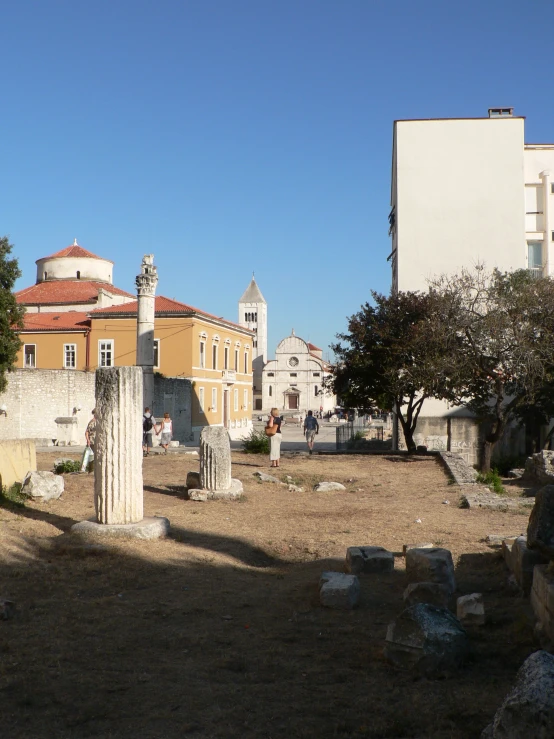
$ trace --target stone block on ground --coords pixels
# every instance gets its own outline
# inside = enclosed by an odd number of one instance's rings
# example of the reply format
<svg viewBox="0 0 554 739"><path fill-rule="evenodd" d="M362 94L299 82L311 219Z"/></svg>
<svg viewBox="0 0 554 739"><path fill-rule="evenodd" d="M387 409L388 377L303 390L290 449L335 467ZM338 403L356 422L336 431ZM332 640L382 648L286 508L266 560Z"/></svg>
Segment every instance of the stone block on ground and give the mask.
<svg viewBox="0 0 554 739"><path fill-rule="evenodd" d="M517 673L515 685L496 713L492 722L482 733L482 739L552 739L554 735L554 656L542 650L529 655Z"/></svg>
<svg viewBox="0 0 554 739"><path fill-rule="evenodd" d="M22 494L32 499L46 501L60 498L64 490L64 481L63 476L47 471L31 471L25 476L21 490Z"/></svg>
<svg viewBox="0 0 554 739"><path fill-rule="evenodd" d="M360 547L348 547L346 555L346 560L349 571L354 574L367 573L390 572L394 570L394 554L382 547L376 546L362 546Z"/></svg>
<svg viewBox="0 0 554 739"><path fill-rule="evenodd" d="M200 473L198 472L188 471L186 479L186 486L189 490L192 489L200 489L201 487Z"/></svg>
<svg viewBox="0 0 554 739"><path fill-rule="evenodd" d="M323 606L336 609L349 610L353 608L358 604L360 592L360 587L358 578L354 575L337 572L328 571L322 573L319 584L320 588L320 601Z"/></svg>
<svg viewBox="0 0 554 739"><path fill-rule="evenodd" d="M319 483L314 486L314 491L319 492L328 492L346 490L346 487L340 483L331 481L324 481Z"/></svg>
<svg viewBox="0 0 554 739"><path fill-rule="evenodd" d="M449 610L428 604L420 603L405 610L387 629L385 649L385 658L398 667L414 670L427 676L432 677L456 671L466 661L469 650L469 641L466 633L459 621Z"/></svg>
<svg viewBox="0 0 554 739"><path fill-rule="evenodd" d="M281 481L276 477L260 471L257 471L252 474L260 480L258 481L269 483L274 483L281 484Z"/></svg>
<svg viewBox="0 0 554 739"><path fill-rule="evenodd" d="M242 497L243 491L243 486L240 480L231 478L231 483L229 488L225 490L208 490L204 488L193 489L195 488L188 489L187 494L189 500L200 502L204 502L210 500L237 500Z"/></svg>
<svg viewBox="0 0 554 739"><path fill-rule="evenodd" d="M482 593L474 593L468 595L462 596L457 599L457 603L456 614L459 621L465 625L484 625L485 621L485 611Z"/></svg>
<svg viewBox="0 0 554 739"><path fill-rule="evenodd" d="M539 485L545 485L554 484L554 451L544 450L533 455L526 460L523 477L525 481Z"/></svg>
<svg viewBox="0 0 554 739"><path fill-rule="evenodd" d="M531 603L534 613L538 620L542 634L546 643L554 645L554 569L551 563L550 565L535 565L533 573L533 580L531 592Z"/></svg>
<svg viewBox="0 0 554 739"><path fill-rule="evenodd" d="M451 552L446 549L436 547L431 549L408 549L406 552L406 570L409 582L432 582L441 584L447 587L449 593L454 593L456 586L454 568Z"/></svg>
<svg viewBox="0 0 554 739"><path fill-rule="evenodd" d="M530 549L538 551L544 556L550 559L554 559L554 483L543 487L536 493L534 506L530 515L527 532L527 545Z"/></svg>
<svg viewBox="0 0 554 739"><path fill-rule="evenodd" d="M528 498L511 498L505 495L500 495L486 488L481 488L477 487L470 490L464 489L460 499L462 508L493 510L499 511L520 510L523 508L531 508L533 504L533 500Z"/></svg>
<svg viewBox="0 0 554 739"><path fill-rule="evenodd" d="M404 544L403 547L402 554L404 557L409 549L431 549L436 547L433 543L417 543L415 544Z"/></svg>
<svg viewBox="0 0 554 739"><path fill-rule="evenodd" d="M521 533L517 534L490 534L486 536L485 541L489 547L494 548L501 548L504 541L512 539L512 544L516 537L521 536Z"/></svg>
<svg viewBox="0 0 554 739"><path fill-rule="evenodd" d="M538 564L546 564L549 560L542 556L539 551L528 548L525 535L516 538L511 551L511 557L512 571L519 586L527 596L530 593L533 580L533 569Z"/></svg>
<svg viewBox="0 0 554 739"><path fill-rule="evenodd" d="M439 457L456 483L459 485L471 485L476 484L477 473L475 469L465 461L461 455L452 452L440 451Z"/></svg>
<svg viewBox="0 0 554 739"><path fill-rule="evenodd" d="M229 433L225 427L207 426L202 429L200 436L200 475L202 488L212 491L227 490L231 487L231 454Z"/></svg>
<svg viewBox="0 0 554 739"><path fill-rule="evenodd" d="M0 598L0 620L8 620L14 617L15 613L15 603L9 599Z"/></svg>
<svg viewBox="0 0 554 739"><path fill-rule="evenodd" d="M288 491L291 492L295 492L300 493L304 492L304 488L291 483L289 484L288 485Z"/></svg>
<svg viewBox="0 0 554 739"><path fill-rule="evenodd" d="M449 591L447 587L439 583L427 582L410 583L406 588L403 595L403 598L406 608L419 603L425 603L444 608L448 607L449 597Z"/></svg>

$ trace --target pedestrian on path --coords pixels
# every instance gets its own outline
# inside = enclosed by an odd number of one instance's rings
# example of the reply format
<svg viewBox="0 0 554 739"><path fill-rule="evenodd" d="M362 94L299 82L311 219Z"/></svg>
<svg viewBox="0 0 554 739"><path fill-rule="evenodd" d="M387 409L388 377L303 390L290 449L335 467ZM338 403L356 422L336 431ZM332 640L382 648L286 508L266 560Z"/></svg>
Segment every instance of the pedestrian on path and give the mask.
<svg viewBox="0 0 554 739"><path fill-rule="evenodd" d="M267 427L270 428L277 426L277 431L270 436L270 467L279 467L280 457L280 451L282 438L281 427L282 419L279 414L279 409L275 407L271 409L270 415L268 420Z"/></svg>
<svg viewBox="0 0 554 739"><path fill-rule="evenodd" d="M149 451L153 446L153 433L155 432L156 420L151 413L149 407L146 407L144 411L143 420L143 456L149 456Z"/></svg>
<svg viewBox="0 0 554 739"><path fill-rule="evenodd" d="M162 421L159 427L158 433L161 429L161 445L164 449L167 455L169 443L172 439L172 421L168 412L166 412Z"/></svg>
<svg viewBox="0 0 554 739"><path fill-rule="evenodd" d="M313 415L312 411L308 409L307 415L304 422L303 429L305 434L310 456L313 452L313 448L315 437L319 431L319 424L317 420Z"/></svg>

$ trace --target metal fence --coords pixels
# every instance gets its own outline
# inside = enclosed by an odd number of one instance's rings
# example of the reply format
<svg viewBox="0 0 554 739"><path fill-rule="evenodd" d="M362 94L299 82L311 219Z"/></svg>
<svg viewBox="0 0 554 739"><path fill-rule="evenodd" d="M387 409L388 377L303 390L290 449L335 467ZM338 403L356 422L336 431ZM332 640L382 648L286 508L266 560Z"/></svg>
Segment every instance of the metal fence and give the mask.
<svg viewBox="0 0 554 739"><path fill-rule="evenodd" d="M336 429L336 451L345 450L352 447L357 438L363 438L357 435L360 434L365 438L382 441L384 437L384 430L382 425L365 425L361 419L354 422L349 422L339 425Z"/></svg>

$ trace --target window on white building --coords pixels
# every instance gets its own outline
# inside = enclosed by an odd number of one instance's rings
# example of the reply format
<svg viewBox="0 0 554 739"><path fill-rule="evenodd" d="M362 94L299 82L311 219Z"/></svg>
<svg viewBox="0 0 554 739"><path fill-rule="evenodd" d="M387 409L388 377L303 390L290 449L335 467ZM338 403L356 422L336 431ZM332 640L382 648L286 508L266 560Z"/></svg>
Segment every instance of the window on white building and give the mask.
<svg viewBox="0 0 554 739"><path fill-rule="evenodd" d="M527 241L528 255L528 269L535 277L542 277L543 268L542 253L542 241Z"/></svg>
<svg viewBox="0 0 554 739"><path fill-rule="evenodd" d="M271 385L269 385L268 388L268 393L270 397L272 397L273 391L273 389Z"/></svg>
<svg viewBox="0 0 554 739"><path fill-rule="evenodd" d="M316 384L314 387L314 396L317 396L318 394L318 387Z"/></svg>
<svg viewBox="0 0 554 739"><path fill-rule="evenodd" d="M272 372L268 372L267 375L269 377L274 377L274 373Z"/></svg>
<svg viewBox="0 0 554 739"><path fill-rule="evenodd" d="M212 397L211 408L212 412L216 412L217 410L217 388L212 388Z"/></svg>
<svg viewBox="0 0 554 739"><path fill-rule="evenodd" d="M71 369L76 369L76 355L77 349L76 344L64 344L63 364L64 368Z"/></svg>
<svg viewBox="0 0 554 739"><path fill-rule="evenodd" d="M313 372L313 377L320 377L320 372Z"/></svg>
<svg viewBox="0 0 554 739"><path fill-rule="evenodd" d="M204 411L204 388L200 387L198 391L198 395L199 409L202 414Z"/></svg>
<svg viewBox="0 0 554 739"><path fill-rule="evenodd" d="M297 373L289 373L290 377L297 377Z"/></svg>
<svg viewBox="0 0 554 739"><path fill-rule="evenodd" d="M159 370L160 364L160 340L158 339L154 339L153 345L154 353L154 367Z"/></svg>
<svg viewBox="0 0 554 739"><path fill-rule="evenodd" d="M113 340L100 340L98 343L98 367L109 367L113 366L114 342Z"/></svg>
<svg viewBox="0 0 554 739"><path fill-rule="evenodd" d="M238 411L239 409L239 393L238 389L234 389L234 411Z"/></svg>
<svg viewBox="0 0 554 739"><path fill-rule="evenodd" d="M24 367L29 368L36 368L36 344L24 344Z"/></svg>
<svg viewBox="0 0 554 739"><path fill-rule="evenodd" d="M246 410L248 409L248 391L249 390L245 389L243 399L244 397L243 404L243 409Z"/></svg>
<svg viewBox="0 0 554 739"><path fill-rule="evenodd" d="M205 368L205 341L200 341L200 351L199 364L200 368Z"/></svg>

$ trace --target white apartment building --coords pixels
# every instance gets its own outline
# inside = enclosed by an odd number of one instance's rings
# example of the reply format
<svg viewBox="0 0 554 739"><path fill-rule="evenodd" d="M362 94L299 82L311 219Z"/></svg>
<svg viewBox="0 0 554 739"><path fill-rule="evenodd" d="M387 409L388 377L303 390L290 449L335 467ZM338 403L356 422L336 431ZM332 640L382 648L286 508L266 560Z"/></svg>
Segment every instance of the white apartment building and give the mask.
<svg viewBox="0 0 554 739"><path fill-rule="evenodd" d="M480 263L506 271L525 268L538 275L554 275L554 144L526 144L524 136L525 117L514 116L511 108L489 109L487 118L400 120L394 122L392 166L390 228L393 290L427 291L429 278L445 273L455 273ZM440 401L426 400L418 423L416 443L425 444L431 449L447 449L459 452L472 464L477 460L480 433L470 412L462 408L453 408Z"/></svg>
<svg viewBox="0 0 554 739"><path fill-rule="evenodd" d="M525 144L524 139L524 117L513 116L513 109L490 109L487 118L457 119L402 120L394 121L390 220L392 243L393 290L426 290L428 278L443 273L453 273L480 262L504 270L527 268L538 274L554 274L553 232L554 228L554 144Z"/></svg>

